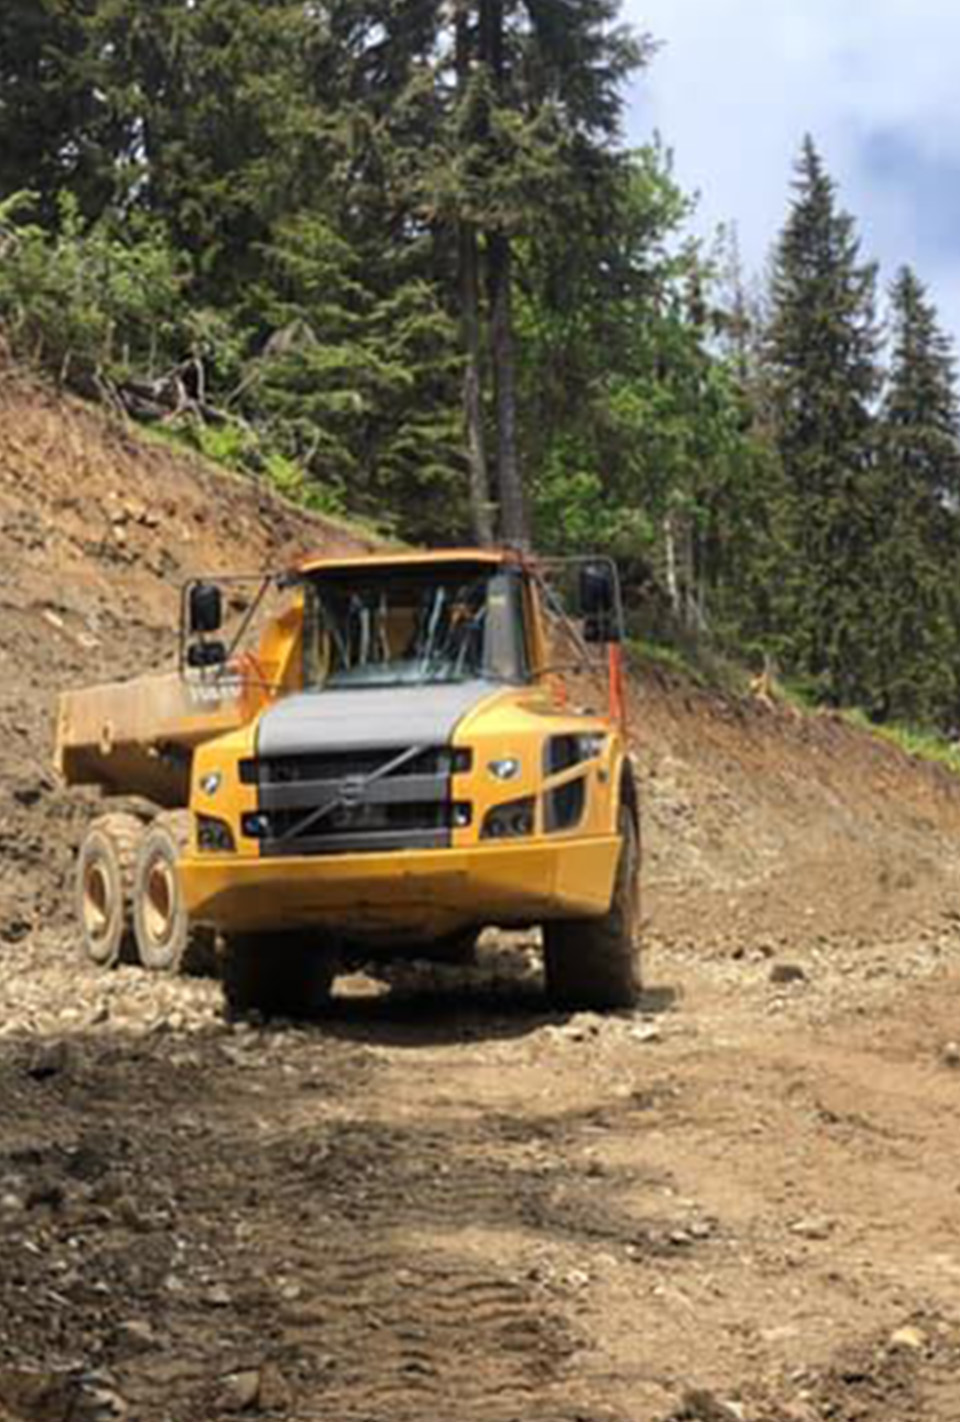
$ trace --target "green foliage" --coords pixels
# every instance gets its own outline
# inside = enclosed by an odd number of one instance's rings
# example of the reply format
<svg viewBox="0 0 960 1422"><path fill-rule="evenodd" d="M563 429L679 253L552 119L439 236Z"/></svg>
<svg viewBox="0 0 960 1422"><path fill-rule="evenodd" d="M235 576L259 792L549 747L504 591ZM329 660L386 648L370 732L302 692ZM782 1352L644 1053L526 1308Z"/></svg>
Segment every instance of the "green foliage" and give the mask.
<svg viewBox="0 0 960 1422"><path fill-rule="evenodd" d="M0 205L0 320L15 352L61 379L69 379L84 388L92 388L98 376L120 381L134 370L156 372L179 344L186 315L182 297L181 264L158 226L142 218L130 223L122 236L107 218L88 228L82 220L75 197L65 192L59 202L59 228L54 234L23 219L30 206L29 195L16 195Z"/></svg>
<svg viewBox="0 0 960 1422"><path fill-rule="evenodd" d="M345 511L342 490L334 487L324 487L316 480L310 477L302 467L278 452L271 452L264 461L264 472L270 484L284 497L322 514L341 514Z"/></svg>
<svg viewBox="0 0 960 1422"><path fill-rule="evenodd" d="M760 588L768 523L767 498L772 460L752 429L750 411L731 360L720 357L713 346L707 297L713 278L699 251L681 238L690 206L671 175L669 155L656 146L636 152L624 168L604 227L574 249L540 241L522 250L524 287L517 320L523 355L524 431L539 541L556 552L602 547L665 589L669 603L665 624L680 633L709 629L716 638L739 620L755 635L764 609Z"/></svg>
<svg viewBox="0 0 960 1422"><path fill-rule="evenodd" d="M5 0L0 9L0 200L25 189L35 193L38 215L45 224L55 222L61 193L70 190L86 217L97 216L113 191L112 165L113 133L112 114L104 94L92 85L83 65L88 45L84 24L91 10L91 0Z"/></svg>
<svg viewBox="0 0 960 1422"><path fill-rule="evenodd" d="M178 247L192 258L196 296L205 304L235 298L256 266L255 245L268 237L273 220L304 198L315 175L323 125L308 97L306 65L313 31L322 23L316 12L292 0L158 0L146 8L139 0L87 0L84 28L86 43L78 68L92 91L107 95L116 120L114 133L113 202L144 208L163 220Z"/></svg>
<svg viewBox="0 0 960 1422"><path fill-rule="evenodd" d="M960 774L960 748L956 741L923 727L895 722L878 725L861 710L855 709L844 713L847 720L856 727L867 731L896 746L907 754L921 760L941 765L954 773Z"/></svg>
<svg viewBox="0 0 960 1422"><path fill-rule="evenodd" d="M754 299L732 260L719 264L687 237L691 206L658 142L628 152L619 133L627 81L654 56L651 44L622 25L622 0L163 0L8 0L0 17L0 328L16 353L85 393L106 392L136 412L160 388L175 436L314 509L359 515L412 541L462 542L498 498L511 534L532 514L537 546L548 552L610 551L623 561L638 630L697 666L733 648L774 661L786 680L833 704L860 703L876 721L954 725L960 704L960 435L953 353L921 282L905 270L893 286L891 371L884 387L875 310L876 277L812 140L805 142L768 292Z"/></svg>
<svg viewBox="0 0 960 1422"><path fill-rule="evenodd" d="M195 421L180 428L180 438L189 443L207 458L230 468L248 471L262 463L262 457L259 442L251 429L237 422L214 427Z"/></svg>
<svg viewBox="0 0 960 1422"><path fill-rule="evenodd" d="M700 689L727 697L742 698L748 693L750 676L742 661L728 655L709 642L699 639L681 639L668 642L645 639L633 639L627 644L628 662L631 670L641 676L650 667L656 668Z"/></svg>
<svg viewBox="0 0 960 1422"><path fill-rule="evenodd" d="M877 539L873 580L876 613L875 666L870 702L874 715L886 719L954 724L960 705L960 683L957 666L960 649L960 600L957 589L960 572L960 425L952 344L940 329L934 309L920 281L908 267L899 273L891 291L893 344L891 368L880 417L877 498L881 536Z"/></svg>
<svg viewBox="0 0 960 1422"><path fill-rule="evenodd" d="M853 219L837 207L835 188L810 138L806 140L797 169L794 201L778 246L773 274L767 356L776 442L785 478L791 559L785 571L781 626L793 667L818 680L824 697L847 705L866 693L870 677L870 647L863 634L871 615L871 565L876 532L873 493L873 403L880 387L879 339L875 318L876 267L861 262Z"/></svg>
<svg viewBox="0 0 960 1422"><path fill-rule="evenodd" d="M429 284L415 276L380 294L353 247L323 217L303 215L280 227L265 254L264 280L254 293L254 307L269 333L247 365L242 406L283 456L294 460L323 485L347 490L351 508L383 522L393 514L402 526L411 527L401 511L405 498L412 503L420 536L436 535L465 517L459 422L455 401L458 364L455 329Z"/></svg>

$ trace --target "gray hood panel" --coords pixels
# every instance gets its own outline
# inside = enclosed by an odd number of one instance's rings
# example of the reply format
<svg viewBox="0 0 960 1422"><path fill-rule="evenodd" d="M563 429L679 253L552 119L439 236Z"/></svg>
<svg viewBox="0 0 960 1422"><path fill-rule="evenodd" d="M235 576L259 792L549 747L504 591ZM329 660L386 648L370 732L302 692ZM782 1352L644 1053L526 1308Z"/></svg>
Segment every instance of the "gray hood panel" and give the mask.
<svg viewBox="0 0 960 1422"><path fill-rule="evenodd" d="M314 692L291 695L263 713L258 729L257 754L262 757L320 753L327 748L348 749L441 745L449 743L456 725L472 708L497 689L490 682L474 681L462 684Z"/></svg>

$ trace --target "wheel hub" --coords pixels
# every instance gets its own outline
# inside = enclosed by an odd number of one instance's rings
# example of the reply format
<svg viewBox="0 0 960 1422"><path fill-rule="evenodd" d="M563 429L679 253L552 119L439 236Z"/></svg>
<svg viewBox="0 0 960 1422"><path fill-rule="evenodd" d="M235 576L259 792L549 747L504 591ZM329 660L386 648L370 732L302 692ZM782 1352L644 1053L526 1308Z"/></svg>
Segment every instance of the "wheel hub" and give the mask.
<svg viewBox="0 0 960 1422"><path fill-rule="evenodd" d="M158 944L165 944L169 939L174 927L175 889L171 868L165 859L159 858L150 867L146 880L146 892L144 900L144 925L151 940Z"/></svg>
<svg viewBox="0 0 960 1422"><path fill-rule="evenodd" d="M110 887L108 877L102 864L94 860L86 866L83 882L83 900L82 909L85 929L91 940L96 941L102 940L108 932L110 920Z"/></svg>

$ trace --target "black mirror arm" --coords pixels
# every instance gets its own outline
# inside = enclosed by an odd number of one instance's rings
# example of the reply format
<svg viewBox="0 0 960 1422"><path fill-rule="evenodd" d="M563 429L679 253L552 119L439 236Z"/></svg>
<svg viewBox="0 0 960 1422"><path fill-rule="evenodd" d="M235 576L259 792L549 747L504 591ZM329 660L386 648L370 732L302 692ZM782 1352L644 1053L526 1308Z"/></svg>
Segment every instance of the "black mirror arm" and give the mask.
<svg viewBox="0 0 960 1422"><path fill-rule="evenodd" d="M229 663L233 658L240 644L262 603L274 579L274 575L268 574L264 578L253 601L245 614L235 635L231 640L227 650L226 662Z"/></svg>
<svg viewBox="0 0 960 1422"><path fill-rule="evenodd" d="M568 614L563 604L545 579L535 571L533 576L540 590L545 604L563 623L583 658L577 669L587 668L599 673L603 670L598 658L593 653L588 643ZM550 667L536 673L542 675L549 674Z"/></svg>

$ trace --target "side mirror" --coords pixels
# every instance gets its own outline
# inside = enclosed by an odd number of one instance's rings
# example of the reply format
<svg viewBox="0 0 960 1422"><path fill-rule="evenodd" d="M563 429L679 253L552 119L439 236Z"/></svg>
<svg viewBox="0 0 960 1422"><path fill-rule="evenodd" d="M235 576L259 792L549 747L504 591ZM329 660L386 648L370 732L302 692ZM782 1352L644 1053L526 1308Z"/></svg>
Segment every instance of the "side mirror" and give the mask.
<svg viewBox="0 0 960 1422"><path fill-rule="evenodd" d="M206 670L222 667L227 663L227 649L224 643L220 640L195 642L188 646L186 653L186 662L191 669Z"/></svg>
<svg viewBox="0 0 960 1422"><path fill-rule="evenodd" d="M579 596L580 612L584 620L584 639L591 643L608 643L621 641L621 630L615 571L611 565L603 562L586 563L581 567L579 581Z"/></svg>
<svg viewBox="0 0 960 1422"><path fill-rule="evenodd" d="M219 631L223 624L223 613L222 594L220 588L211 583L196 583L189 589L188 620L190 634L196 636L206 635Z"/></svg>

